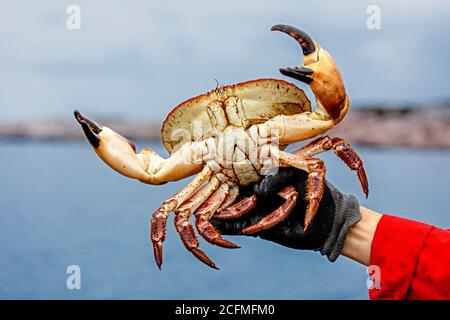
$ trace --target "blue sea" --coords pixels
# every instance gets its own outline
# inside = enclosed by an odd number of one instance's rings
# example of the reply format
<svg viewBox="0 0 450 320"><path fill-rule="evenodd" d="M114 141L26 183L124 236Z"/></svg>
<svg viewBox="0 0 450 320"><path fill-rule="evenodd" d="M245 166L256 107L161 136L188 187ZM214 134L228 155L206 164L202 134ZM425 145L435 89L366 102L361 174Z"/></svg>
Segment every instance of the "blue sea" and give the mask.
<svg viewBox="0 0 450 320"><path fill-rule="evenodd" d="M235 251L212 246L201 240L201 248L221 267L220 271L208 268L186 251L174 229L172 217L168 224L168 234L164 245L165 259L162 272L156 268L149 238L149 217L162 201L183 187L188 180L157 186L149 186L118 175L103 164L86 143L2 141L0 147L0 298L5 299L231 299L367 299L366 267L342 257L332 264L318 253L293 250L255 238L237 237L231 240L243 246ZM446 228L450 228L450 151L417 151L397 149L377 149L357 148L364 161L370 184L370 197L365 200L354 175L331 153L322 157L327 163L328 177L340 190L358 195L361 204L377 211L415 219ZM81 272L81 289L69 290L66 285L67 268L72 265L79 265ZM148 146L163 154L162 145L152 142Z"/></svg>

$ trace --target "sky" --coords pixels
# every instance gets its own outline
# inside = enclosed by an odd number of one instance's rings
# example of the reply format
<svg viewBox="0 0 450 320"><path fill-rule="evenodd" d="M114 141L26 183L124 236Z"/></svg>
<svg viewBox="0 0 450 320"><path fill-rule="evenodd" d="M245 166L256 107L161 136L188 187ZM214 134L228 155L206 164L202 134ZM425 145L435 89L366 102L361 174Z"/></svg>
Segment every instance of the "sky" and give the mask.
<svg viewBox="0 0 450 320"><path fill-rule="evenodd" d="M283 34L269 31L272 24L283 23L294 25L305 30L333 55L344 77L348 93L353 105L418 103L450 99L448 87L450 82L450 43L447 35L450 30L450 2L429 0L347 1L220 1L202 0L136 1L76 0L0 1L0 122L35 119L72 117L72 112L75 107L88 114L147 121L160 121L175 106L187 99L215 88L216 80L222 85L260 78L271 77L287 79L278 72L278 67L296 65L302 62L301 52L296 43ZM67 25L67 7L72 4L78 5L81 13L80 30L68 30ZM374 4L380 8L380 29L372 30L367 27L367 7Z"/></svg>

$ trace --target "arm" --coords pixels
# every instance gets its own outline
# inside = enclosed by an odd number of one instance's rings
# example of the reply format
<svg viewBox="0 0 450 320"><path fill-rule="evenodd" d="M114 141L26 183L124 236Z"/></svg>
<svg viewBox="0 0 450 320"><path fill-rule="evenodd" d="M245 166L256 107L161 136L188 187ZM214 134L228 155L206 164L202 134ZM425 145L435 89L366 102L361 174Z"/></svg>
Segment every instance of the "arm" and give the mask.
<svg viewBox="0 0 450 320"><path fill-rule="evenodd" d="M333 262L340 254L364 265L378 267L381 286L369 290L370 299L450 299L450 231L437 228L423 223L379 213L360 206L355 197L343 194L328 182L316 217L305 233L302 225L305 209L304 203L299 196L299 202L290 215L285 220L274 227L257 235L262 238L295 249L306 249L318 251ZM279 203L271 190L275 192L287 185L294 185L301 195L305 189L302 177L291 171L281 171L276 175L265 179L253 188L253 192L258 193L258 202L254 210L247 215L236 220L221 221L212 219L212 223L224 234L240 234L241 230L255 223L278 207Z"/></svg>
<svg viewBox="0 0 450 320"><path fill-rule="evenodd" d="M376 212L360 206L360 211L362 216L361 220L351 228L350 228L345 241L342 255L367 266L369 265L373 240L378 223L382 215Z"/></svg>
<svg viewBox="0 0 450 320"><path fill-rule="evenodd" d="M379 289L373 289L369 290L370 299L450 299L450 231L442 229L423 223L407 219L384 214L380 219L373 238L370 259L370 264L379 268L379 279L381 280Z"/></svg>
<svg viewBox="0 0 450 320"><path fill-rule="evenodd" d="M366 265L371 265L379 267L380 287L369 289L369 295L372 300L387 299L450 299L450 231L415 221L387 215L383 215L363 207L359 207L363 218L349 230L342 253L346 257Z"/></svg>

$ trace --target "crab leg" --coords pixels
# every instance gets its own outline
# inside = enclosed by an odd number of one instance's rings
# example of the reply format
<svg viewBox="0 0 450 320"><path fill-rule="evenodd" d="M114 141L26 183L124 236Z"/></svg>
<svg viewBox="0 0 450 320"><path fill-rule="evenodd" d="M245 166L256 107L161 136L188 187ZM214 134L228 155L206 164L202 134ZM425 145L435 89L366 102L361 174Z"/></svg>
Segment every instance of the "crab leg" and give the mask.
<svg viewBox="0 0 450 320"><path fill-rule="evenodd" d="M221 234L219 233L209 221L209 220L218 208L223 202L227 196L229 188L228 183L222 183L220 187L205 201L195 213L196 219L196 226L199 233L205 240L211 243L222 247L231 248L239 248L239 246L222 238Z"/></svg>
<svg viewBox="0 0 450 320"><path fill-rule="evenodd" d="M307 187L307 191L305 197L308 203L304 221L304 230L306 230L312 221L316 213L324 192L325 174L326 170L323 161L319 159L310 157L305 157L298 155L292 154L279 150L271 149L276 152L282 165L288 165L304 171L308 172Z"/></svg>
<svg viewBox="0 0 450 320"><path fill-rule="evenodd" d="M163 258L162 243L165 239L167 218L170 212L174 210L189 198L206 180L210 178L212 171L209 167L205 166L201 172L184 188L179 192L167 200L152 214L151 223L151 240L153 244L154 254L155 260L159 269L161 269Z"/></svg>
<svg viewBox="0 0 450 320"><path fill-rule="evenodd" d="M239 187L236 185L232 185L234 186L231 186L225 199L220 206L217 211L219 211L223 210L228 207L232 205L235 201L239 195ZM218 213L215 213L215 217L216 215Z"/></svg>
<svg viewBox="0 0 450 320"><path fill-rule="evenodd" d="M363 163L361 159L357 153L351 146L348 142L338 137L334 138L330 138L329 136L325 136L317 139L297 150L292 153L294 154L309 157L313 156L320 153L333 149L337 156L353 171L357 171L357 175L366 198L368 197L368 182Z"/></svg>
<svg viewBox="0 0 450 320"><path fill-rule="evenodd" d="M203 168L200 157L205 151L205 145L201 142L186 143L169 157L165 159L149 148L145 148L137 154L135 145L127 139L106 126L102 126L84 116L76 109L74 115L77 120L80 124L88 140L97 154L106 164L119 173L130 178L136 179L144 183L158 185L173 181L179 180L201 172Z"/></svg>
<svg viewBox="0 0 450 320"><path fill-rule="evenodd" d="M199 243L189 218L193 212L205 202L210 197L212 193L218 189L220 182L217 178L213 176L208 183L204 186L176 210L175 226L183 243L187 249L189 251L200 260L212 268L219 269L215 264L204 252L199 249Z"/></svg>
<svg viewBox="0 0 450 320"><path fill-rule="evenodd" d="M298 194L297 190L292 186L286 186L277 194L286 200L284 204L279 207L273 212L262 219L257 223L253 225L242 230L242 234L251 234L265 230L269 229L276 225L288 217L292 211L295 206L297 200Z"/></svg>
<svg viewBox="0 0 450 320"><path fill-rule="evenodd" d="M229 219L233 219L238 218L244 215L250 211L255 207L257 200L256 194L252 196L243 199L237 203L229 207L219 209L217 213L214 216L215 218L224 220Z"/></svg>

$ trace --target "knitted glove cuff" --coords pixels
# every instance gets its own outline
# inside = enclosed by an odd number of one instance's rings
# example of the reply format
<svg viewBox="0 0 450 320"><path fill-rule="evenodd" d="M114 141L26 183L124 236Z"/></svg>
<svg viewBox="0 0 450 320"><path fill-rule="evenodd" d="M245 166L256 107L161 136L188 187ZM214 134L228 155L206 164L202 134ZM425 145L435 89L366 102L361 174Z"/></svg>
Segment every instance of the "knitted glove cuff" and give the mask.
<svg viewBox="0 0 450 320"><path fill-rule="evenodd" d="M343 249L346 237L350 228L361 220L361 215L358 201L356 197L352 195L346 195L337 190L332 184L327 182L327 185L331 192L335 205L335 214L333 223L329 234L323 245L318 250L322 255L326 255L329 261L332 262L336 261Z"/></svg>

